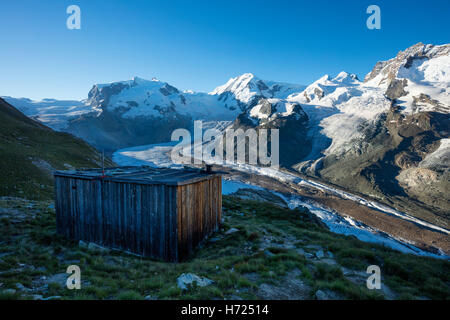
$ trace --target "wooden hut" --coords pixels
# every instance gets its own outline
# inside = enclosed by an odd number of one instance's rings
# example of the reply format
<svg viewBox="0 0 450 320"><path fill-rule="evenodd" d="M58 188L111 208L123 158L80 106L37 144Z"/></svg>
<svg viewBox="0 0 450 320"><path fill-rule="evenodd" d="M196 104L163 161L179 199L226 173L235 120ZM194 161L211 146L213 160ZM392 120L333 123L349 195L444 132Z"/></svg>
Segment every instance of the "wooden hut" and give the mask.
<svg viewBox="0 0 450 320"><path fill-rule="evenodd" d="M220 173L191 169L158 169L147 167L121 167L119 168L99 169L60 171L55 171L55 203L57 230L60 234L72 239L95 243L103 246L122 250L148 257L170 261L180 261L187 257L205 237L217 230L221 217L222 198Z"/></svg>

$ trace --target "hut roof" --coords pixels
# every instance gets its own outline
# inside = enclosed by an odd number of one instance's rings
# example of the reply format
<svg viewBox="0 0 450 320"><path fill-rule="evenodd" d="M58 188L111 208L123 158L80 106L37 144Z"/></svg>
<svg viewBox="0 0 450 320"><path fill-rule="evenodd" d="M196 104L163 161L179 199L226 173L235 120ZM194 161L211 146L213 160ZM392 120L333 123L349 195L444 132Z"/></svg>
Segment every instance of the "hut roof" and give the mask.
<svg viewBox="0 0 450 320"><path fill-rule="evenodd" d="M146 166L134 167L136 166L127 166L123 167L105 168L103 173L102 168L58 171L53 172L55 176L59 176L90 180L102 179L102 180L128 183L151 184L178 185L184 185L210 179L221 175L220 172L207 172L203 170L194 168L173 169L171 168L154 168Z"/></svg>

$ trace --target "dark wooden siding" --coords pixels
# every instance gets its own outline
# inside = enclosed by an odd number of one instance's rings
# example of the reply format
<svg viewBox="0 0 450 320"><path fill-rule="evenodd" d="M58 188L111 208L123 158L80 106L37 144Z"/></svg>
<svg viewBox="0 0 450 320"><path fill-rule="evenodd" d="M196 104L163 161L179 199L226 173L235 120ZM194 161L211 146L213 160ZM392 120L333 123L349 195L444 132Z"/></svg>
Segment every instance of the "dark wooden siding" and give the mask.
<svg viewBox="0 0 450 320"><path fill-rule="evenodd" d="M215 178L195 183L177 187L178 228L179 258L184 259L188 257L196 246L206 237L217 230L220 222L222 206L221 177L215 177Z"/></svg>
<svg viewBox="0 0 450 320"><path fill-rule="evenodd" d="M60 234L72 239L96 243L108 247L124 250L144 256L171 261L178 261L186 258L205 237L215 231L220 223L222 200L220 176L189 184L178 186L159 184L155 185L112 181L97 179L86 179L71 177L55 176L55 207L57 215L57 229Z"/></svg>

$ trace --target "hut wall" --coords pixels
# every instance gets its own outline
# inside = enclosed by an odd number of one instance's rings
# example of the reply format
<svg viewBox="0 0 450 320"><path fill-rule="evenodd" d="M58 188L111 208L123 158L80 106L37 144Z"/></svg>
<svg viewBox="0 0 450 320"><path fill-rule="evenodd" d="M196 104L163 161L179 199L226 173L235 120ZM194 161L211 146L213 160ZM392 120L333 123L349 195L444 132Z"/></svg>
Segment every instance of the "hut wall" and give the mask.
<svg viewBox="0 0 450 320"><path fill-rule="evenodd" d="M221 220L222 198L221 177L216 177L211 179L191 184L183 185L177 187L178 229L178 241L179 255L180 259L184 259L191 254L193 250L206 236L211 234L217 230Z"/></svg>
<svg viewBox="0 0 450 320"><path fill-rule="evenodd" d="M216 231L220 222L222 202L221 185L221 178L217 177L190 184L175 186L159 184L155 185L92 179L84 179L76 177L55 176L55 207L57 215L57 231L66 237L73 239L96 243L107 247L120 249L144 256L171 261L178 261L187 257L204 237Z"/></svg>
<svg viewBox="0 0 450 320"><path fill-rule="evenodd" d="M107 246L124 250L145 256L172 261L178 261L178 254L176 236L177 225L176 214L176 191L175 187L163 185L146 185L131 183L104 181L102 189L103 207L102 213L103 217L101 225L103 231L101 244Z"/></svg>

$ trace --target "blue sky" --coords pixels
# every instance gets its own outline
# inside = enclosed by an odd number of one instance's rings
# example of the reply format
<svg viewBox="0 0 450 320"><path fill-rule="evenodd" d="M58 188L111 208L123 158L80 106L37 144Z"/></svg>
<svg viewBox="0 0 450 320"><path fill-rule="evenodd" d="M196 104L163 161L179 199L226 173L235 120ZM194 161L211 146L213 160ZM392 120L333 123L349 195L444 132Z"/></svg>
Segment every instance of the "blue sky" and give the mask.
<svg viewBox="0 0 450 320"><path fill-rule="evenodd" d="M399 51L418 42L441 44L450 42L450 30L448 19L450 12L450 0L406 1L347 0L337 1L316 0L312 1L218 0L199 1L195 0L174 1L94 0L83 1L69 0L0 1L0 95L35 98L84 99L93 84L131 79L134 75L149 79L156 77L181 89L209 91L233 77L248 71L263 79L304 84L308 84L325 74L335 75L343 70L356 73L361 79L377 61L391 58ZM82 18L81 30L67 30L66 25L66 8L73 3L81 7ZM371 3L381 7L381 30L369 30L366 26L366 9Z"/></svg>

